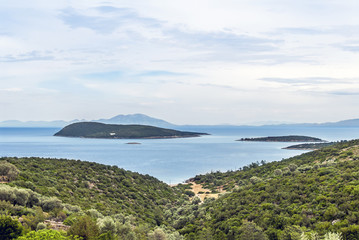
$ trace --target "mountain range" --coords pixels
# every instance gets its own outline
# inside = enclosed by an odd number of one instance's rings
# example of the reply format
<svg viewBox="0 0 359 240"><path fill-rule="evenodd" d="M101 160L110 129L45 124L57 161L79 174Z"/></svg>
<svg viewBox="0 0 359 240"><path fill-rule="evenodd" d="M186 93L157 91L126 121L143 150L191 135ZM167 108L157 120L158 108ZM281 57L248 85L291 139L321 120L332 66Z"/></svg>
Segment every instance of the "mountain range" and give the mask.
<svg viewBox="0 0 359 240"><path fill-rule="evenodd" d="M169 128L177 125L175 125L160 119L155 118L142 114L130 114L128 115L118 115L114 117L107 119L90 120L92 122L96 122L110 124L134 124L147 125L159 127ZM81 120L75 119L76 120L68 121L59 120L53 121L26 121L26 122L15 120L11 120L0 122L0 127L64 127L70 124L78 122L84 122L89 120Z"/></svg>
<svg viewBox="0 0 359 240"><path fill-rule="evenodd" d="M133 114L123 115L121 114L108 119L104 119L90 120L92 122L96 122L110 124L134 124L147 125L159 127L166 128L180 127L182 125L177 125L173 124L161 119L155 118L142 114ZM63 127L73 123L79 122L90 121L88 120L82 120L74 119L76 120L68 121L59 120L53 121L26 121L26 122L15 120L9 120L0 122L0 127ZM284 127L282 126L295 127L359 127L359 118L357 119L352 119L335 122L317 123L301 123L279 124L265 124L260 126L276 126ZM223 126L227 127L232 126L242 126L240 125L209 125L212 127L218 127ZM191 125L187 125L186 127L193 126ZM245 126L251 126L250 124ZM256 125L256 127L261 127L257 125Z"/></svg>

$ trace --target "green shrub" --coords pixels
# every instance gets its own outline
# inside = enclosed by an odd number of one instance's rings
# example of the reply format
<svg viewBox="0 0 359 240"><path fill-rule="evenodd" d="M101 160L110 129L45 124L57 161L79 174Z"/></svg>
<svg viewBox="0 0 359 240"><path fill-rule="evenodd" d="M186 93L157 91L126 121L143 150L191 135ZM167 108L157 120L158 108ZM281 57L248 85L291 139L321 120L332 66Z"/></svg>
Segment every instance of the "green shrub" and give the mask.
<svg viewBox="0 0 359 240"><path fill-rule="evenodd" d="M5 240L14 239L21 235L23 230L23 228L19 221L9 216L5 215L1 215L0 218L0 236L2 240Z"/></svg>
<svg viewBox="0 0 359 240"><path fill-rule="evenodd" d="M50 239L63 240L80 240L80 238L71 236L66 236L66 233L50 229L42 229L44 230L35 231L31 231L25 235L18 238L18 240L46 240Z"/></svg>

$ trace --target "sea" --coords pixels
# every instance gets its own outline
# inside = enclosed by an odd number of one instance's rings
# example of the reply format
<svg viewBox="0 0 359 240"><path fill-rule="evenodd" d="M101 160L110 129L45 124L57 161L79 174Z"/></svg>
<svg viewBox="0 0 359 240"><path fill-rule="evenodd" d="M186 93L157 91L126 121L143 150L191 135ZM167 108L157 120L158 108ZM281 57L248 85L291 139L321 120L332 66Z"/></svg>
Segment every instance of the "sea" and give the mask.
<svg viewBox="0 0 359 240"><path fill-rule="evenodd" d="M199 174L205 174L210 172L236 170L253 162L259 162L263 160L267 162L278 161L307 152L303 150L287 150L282 148L294 143L256 142L235 141L241 138L250 137L282 136L287 135L302 135L320 138L329 141L351 140L359 138L359 128L351 127L309 127L275 126L252 127L246 126L237 127L229 126L180 126L177 130L183 130L201 132L211 134L199 137L189 138L161 139L92 139L57 137L53 136L61 128L0 128L0 157L42 157L71 159L94 162L109 165L115 165L123 169L153 176L166 183L171 184L181 183ZM127 144L133 141L140 144Z"/></svg>

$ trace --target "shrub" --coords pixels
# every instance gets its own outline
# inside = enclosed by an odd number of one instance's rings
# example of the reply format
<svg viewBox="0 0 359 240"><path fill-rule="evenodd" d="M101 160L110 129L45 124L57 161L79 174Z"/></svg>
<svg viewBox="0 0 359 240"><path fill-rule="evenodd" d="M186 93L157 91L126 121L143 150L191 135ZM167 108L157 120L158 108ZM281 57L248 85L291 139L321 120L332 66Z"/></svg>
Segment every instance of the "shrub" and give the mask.
<svg viewBox="0 0 359 240"><path fill-rule="evenodd" d="M1 161L0 164L0 176L6 176L10 182L16 179L20 172L13 164L9 163L6 161Z"/></svg>
<svg viewBox="0 0 359 240"><path fill-rule="evenodd" d="M90 216L86 215L81 217L71 226L71 227L68 232L68 235L72 235L81 237L85 240L90 240L95 239L97 238L99 234L99 230L97 225L96 224L96 223Z"/></svg>
<svg viewBox="0 0 359 240"><path fill-rule="evenodd" d="M23 228L19 221L11 218L10 216L2 215L0 217L0 236L2 240L5 240L14 239L21 235L23 230Z"/></svg>
<svg viewBox="0 0 359 240"><path fill-rule="evenodd" d="M282 174L282 170L280 169L275 169L274 171L274 175L277 176L281 176Z"/></svg>
<svg viewBox="0 0 359 240"><path fill-rule="evenodd" d="M44 230L35 231L31 231L25 235L18 238L18 240L32 240L47 239L66 240L79 240L79 238L78 237L66 236L65 233L58 231L50 229L42 229Z"/></svg>

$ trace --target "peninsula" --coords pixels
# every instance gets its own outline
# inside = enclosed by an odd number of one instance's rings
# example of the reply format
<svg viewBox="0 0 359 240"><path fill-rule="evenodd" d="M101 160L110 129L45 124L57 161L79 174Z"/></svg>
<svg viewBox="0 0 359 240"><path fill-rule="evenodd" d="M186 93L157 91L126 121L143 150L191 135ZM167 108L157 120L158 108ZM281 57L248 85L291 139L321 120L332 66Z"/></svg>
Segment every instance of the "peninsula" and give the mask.
<svg viewBox="0 0 359 240"><path fill-rule="evenodd" d="M327 142L323 140L318 138L306 136L290 135L288 136L271 136L267 137L249 138L242 138L236 141L247 141L266 142Z"/></svg>
<svg viewBox="0 0 359 240"><path fill-rule="evenodd" d="M204 133L181 131L144 125L128 125L106 124L94 122L80 122L71 124L65 127L58 132L53 135L56 136L70 137L91 138L95 138L118 139L151 139L174 138L198 137L202 135L209 135Z"/></svg>
<svg viewBox="0 0 359 240"><path fill-rule="evenodd" d="M330 146L334 144L334 142L324 142L320 143L309 143L294 145L286 147L282 148L284 149L295 150L317 150L324 147Z"/></svg>

